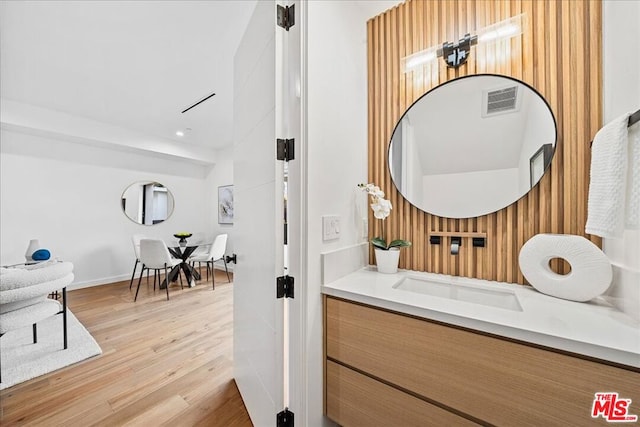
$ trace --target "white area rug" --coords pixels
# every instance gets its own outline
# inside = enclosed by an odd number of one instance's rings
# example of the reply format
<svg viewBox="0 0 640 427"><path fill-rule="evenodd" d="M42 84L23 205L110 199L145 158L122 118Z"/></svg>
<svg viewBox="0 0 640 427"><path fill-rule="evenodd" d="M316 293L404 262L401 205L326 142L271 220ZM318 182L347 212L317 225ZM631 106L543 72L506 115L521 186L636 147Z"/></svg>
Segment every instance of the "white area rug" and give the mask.
<svg viewBox="0 0 640 427"><path fill-rule="evenodd" d="M68 330L68 349L63 350L63 342L62 315L57 315L37 323L38 343L33 345L31 326L10 331L0 338L1 377L0 390L48 373L102 353L101 349L90 334L72 313L68 310L67 322Z"/></svg>

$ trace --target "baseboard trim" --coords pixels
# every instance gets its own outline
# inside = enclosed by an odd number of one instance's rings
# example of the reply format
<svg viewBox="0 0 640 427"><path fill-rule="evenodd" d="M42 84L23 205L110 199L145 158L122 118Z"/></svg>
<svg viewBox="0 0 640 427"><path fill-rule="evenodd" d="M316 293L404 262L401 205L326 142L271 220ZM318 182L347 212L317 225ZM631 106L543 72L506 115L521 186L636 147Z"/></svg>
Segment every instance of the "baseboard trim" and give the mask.
<svg viewBox="0 0 640 427"><path fill-rule="evenodd" d="M90 280L75 282L68 286L67 289L70 290L81 289L96 286L98 286L120 282L131 279L131 275L124 275L114 276Z"/></svg>
<svg viewBox="0 0 640 427"><path fill-rule="evenodd" d="M121 275L108 277L82 281L74 282L66 288L70 291L73 290L86 288L90 287L106 285L124 281L128 281L131 280L131 274L127 274L125 275ZM214 269L224 271L224 265L219 265L214 262ZM227 265L229 272L233 273L234 270L232 265L228 264ZM134 282L134 284L139 276L139 269L138 269Z"/></svg>

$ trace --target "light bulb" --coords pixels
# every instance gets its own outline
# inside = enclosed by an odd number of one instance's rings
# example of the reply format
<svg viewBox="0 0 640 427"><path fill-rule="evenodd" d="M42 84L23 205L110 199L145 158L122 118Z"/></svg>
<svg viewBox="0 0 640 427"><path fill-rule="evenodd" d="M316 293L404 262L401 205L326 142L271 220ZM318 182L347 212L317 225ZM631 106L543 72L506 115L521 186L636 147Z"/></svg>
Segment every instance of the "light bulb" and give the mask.
<svg viewBox="0 0 640 427"><path fill-rule="evenodd" d="M492 41L498 39L510 37L519 34L521 31L519 26L514 24L509 24L502 26L478 36L478 41L482 43Z"/></svg>
<svg viewBox="0 0 640 427"><path fill-rule="evenodd" d="M437 58L437 47L433 48L426 49L409 56L402 58L402 61L404 72L408 72L415 68L426 65Z"/></svg>

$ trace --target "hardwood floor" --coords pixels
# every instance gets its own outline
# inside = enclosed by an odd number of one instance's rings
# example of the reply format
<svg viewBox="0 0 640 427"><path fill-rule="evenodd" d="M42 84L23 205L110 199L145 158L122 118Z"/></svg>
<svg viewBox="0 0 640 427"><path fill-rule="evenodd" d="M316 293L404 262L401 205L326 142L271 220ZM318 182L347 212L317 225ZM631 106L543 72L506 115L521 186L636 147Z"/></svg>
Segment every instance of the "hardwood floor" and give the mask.
<svg viewBox="0 0 640 427"><path fill-rule="evenodd" d="M68 292L69 307L102 348L103 354L66 368L15 386L0 392L0 422L2 426L35 425L58 426L152 426L161 425L184 426L252 426L232 376L232 305L232 284L227 284L224 272L216 271L216 289L212 291L211 282L199 281L196 287L181 290L179 285L170 286L170 300L166 301L165 291L153 291L153 285L143 280L137 302L133 303L135 285L130 292L129 281Z"/></svg>

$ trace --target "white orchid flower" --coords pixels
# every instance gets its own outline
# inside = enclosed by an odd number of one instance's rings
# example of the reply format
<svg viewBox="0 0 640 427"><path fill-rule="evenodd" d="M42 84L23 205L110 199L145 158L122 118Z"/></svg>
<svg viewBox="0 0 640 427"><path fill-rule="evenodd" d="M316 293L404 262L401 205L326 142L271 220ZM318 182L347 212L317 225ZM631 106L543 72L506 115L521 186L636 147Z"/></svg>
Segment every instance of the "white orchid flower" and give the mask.
<svg viewBox="0 0 640 427"><path fill-rule="evenodd" d="M358 186L364 190L362 191L364 191L370 195L375 198L383 198L385 197L385 193L377 186L373 184L369 183L367 184L361 184Z"/></svg>
<svg viewBox="0 0 640 427"><path fill-rule="evenodd" d="M379 187L372 184L369 184L370 187L367 188L367 192L374 197L380 198L384 198L385 194Z"/></svg>
<svg viewBox="0 0 640 427"><path fill-rule="evenodd" d="M370 206L376 219L384 220L390 215L392 207L391 201L384 198L385 194L379 187L371 183L366 184L358 184L358 188L367 193L371 198L371 204ZM411 246L411 242L403 240L394 240L387 244L384 231L384 222L381 223L382 232L381 237L375 237L370 240L376 249L387 250L391 248L398 248Z"/></svg>
<svg viewBox="0 0 640 427"><path fill-rule="evenodd" d="M385 199L376 197L374 203L371 204L371 207L374 213L374 217L378 219L384 219L389 216L392 208L391 202Z"/></svg>

